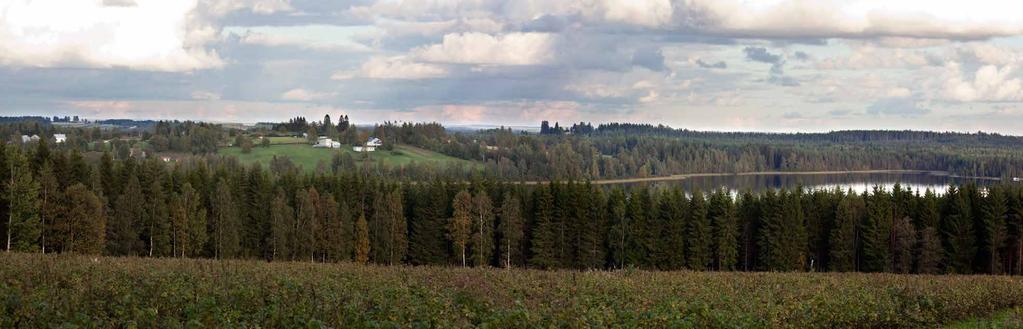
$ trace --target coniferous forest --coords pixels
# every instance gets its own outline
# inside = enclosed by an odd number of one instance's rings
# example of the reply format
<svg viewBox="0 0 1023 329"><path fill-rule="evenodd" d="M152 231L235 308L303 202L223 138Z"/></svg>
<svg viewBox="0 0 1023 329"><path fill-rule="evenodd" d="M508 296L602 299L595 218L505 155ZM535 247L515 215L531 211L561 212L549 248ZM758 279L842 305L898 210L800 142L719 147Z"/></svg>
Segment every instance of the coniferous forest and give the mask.
<svg viewBox="0 0 1023 329"><path fill-rule="evenodd" d="M70 253L121 256L217 258L390 264L523 267L547 269L605 269L633 267L656 270L743 271L858 271L867 272L1020 274L1023 263L1023 187L1009 183L989 187L951 186L945 191L910 191L898 187L859 194L838 190L787 190L731 194L724 191L685 192L669 188L595 186L583 181L557 181L534 185L484 178L466 179L437 177L431 180L404 180L362 169L321 173L298 170L272 171L257 165L245 167L228 158L200 157L169 164L154 157L115 159L108 151L96 159L86 159L79 151L51 149L45 142L26 146L6 145L0 155L1 178L5 187L2 204L4 249L27 252Z"/></svg>

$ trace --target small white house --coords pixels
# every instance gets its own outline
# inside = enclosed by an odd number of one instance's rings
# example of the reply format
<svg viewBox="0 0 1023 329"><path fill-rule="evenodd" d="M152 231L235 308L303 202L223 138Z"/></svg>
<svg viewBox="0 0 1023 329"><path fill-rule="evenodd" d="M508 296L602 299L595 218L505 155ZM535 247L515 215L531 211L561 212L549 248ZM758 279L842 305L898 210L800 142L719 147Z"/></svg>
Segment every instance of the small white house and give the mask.
<svg viewBox="0 0 1023 329"><path fill-rule="evenodd" d="M353 146L353 150L357 152L374 152L376 148L383 145L382 141L379 139L374 137L370 137L367 141L364 146Z"/></svg>
<svg viewBox="0 0 1023 329"><path fill-rule="evenodd" d="M330 138L322 136L317 139L317 144L313 145L313 147L318 148L341 148L341 143L336 141L334 141Z"/></svg>
<svg viewBox="0 0 1023 329"><path fill-rule="evenodd" d="M26 135L22 135L22 137L21 138L23 143L36 142L40 141L40 137L37 135L31 135L33 136Z"/></svg>
<svg viewBox="0 0 1023 329"><path fill-rule="evenodd" d="M56 143L63 143L65 142L67 138L65 134L54 134L54 138Z"/></svg>

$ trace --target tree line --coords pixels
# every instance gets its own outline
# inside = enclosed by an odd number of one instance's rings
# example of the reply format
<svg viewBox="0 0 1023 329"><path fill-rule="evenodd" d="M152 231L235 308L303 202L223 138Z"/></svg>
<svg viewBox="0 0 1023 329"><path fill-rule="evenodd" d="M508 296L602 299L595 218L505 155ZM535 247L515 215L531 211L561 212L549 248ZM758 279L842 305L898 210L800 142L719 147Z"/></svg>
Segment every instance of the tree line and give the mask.
<svg viewBox="0 0 1023 329"><path fill-rule="evenodd" d="M34 148L4 145L0 158L3 194L0 212L5 220L0 229L8 251L99 254L121 256L237 258L326 262L353 261L360 263L584 269L640 268L660 270L771 271L856 271L914 273L967 273L1020 274L1023 254L1023 188L1013 183L982 188L971 185L949 187L941 196L931 191L910 191L897 187L856 194L838 190L787 190L733 194L726 191L688 192L676 188L602 187L576 181L529 185L484 179L467 181L439 178L429 181L405 181L364 171L313 173L296 170L273 172L258 166L245 167L228 158L198 158L169 165L159 160L116 159L108 153L92 161L75 151L51 150L43 144Z"/></svg>

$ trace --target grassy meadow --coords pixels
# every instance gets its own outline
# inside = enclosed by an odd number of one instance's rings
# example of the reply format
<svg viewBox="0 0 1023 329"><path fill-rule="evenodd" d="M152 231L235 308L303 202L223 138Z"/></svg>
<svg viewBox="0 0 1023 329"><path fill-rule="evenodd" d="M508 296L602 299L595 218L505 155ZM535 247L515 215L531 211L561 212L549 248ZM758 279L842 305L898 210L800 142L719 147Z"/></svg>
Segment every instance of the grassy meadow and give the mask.
<svg viewBox="0 0 1023 329"><path fill-rule="evenodd" d="M558 327L675 328L931 328L964 320L998 316L1023 304L1023 278L1003 276L932 276L877 274L663 272L632 271L596 272L519 270L480 268L381 266L250 261L120 258L12 253L0 255L0 327L100 327L239 327L456 328L475 327L508 328Z"/></svg>
<svg viewBox="0 0 1023 329"><path fill-rule="evenodd" d="M367 157L370 163L382 162L387 165L393 167L407 165L413 163L432 163L441 165L460 164L467 166L474 165L474 162L456 158L435 152L407 145L398 145L391 151L379 149L375 152L361 153L353 151L351 147L346 146L339 149L313 148L303 140L296 142L296 138L288 137L271 137L271 145L268 147L254 146L250 153L246 154L238 147L232 147L224 148L219 151L220 155L236 157L239 161L245 164L258 163L268 165L274 156L290 158L293 163L308 170L314 170L321 161L329 165L335 154L348 153L358 161Z"/></svg>

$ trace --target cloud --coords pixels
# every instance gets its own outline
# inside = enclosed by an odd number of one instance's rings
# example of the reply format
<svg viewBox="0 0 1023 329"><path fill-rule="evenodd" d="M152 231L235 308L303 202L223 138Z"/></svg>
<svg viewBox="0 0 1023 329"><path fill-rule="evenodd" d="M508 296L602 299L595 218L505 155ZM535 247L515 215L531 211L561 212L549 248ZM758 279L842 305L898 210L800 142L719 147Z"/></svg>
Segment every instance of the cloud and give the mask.
<svg viewBox="0 0 1023 329"><path fill-rule="evenodd" d="M784 70L784 66L786 62L785 58L781 55L771 54L766 48L760 47L747 47L743 49L747 60L752 61L772 64L767 82L778 85L789 87L799 86L800 82L794 78L785 75Z"/></svg>
<svg viewBox="0 0 1023 329"><path fill-rule="evenodd" d="M960 64L952 62L945 65L944 84L944 96L950 100L962 102L992 102L1023 101L1023 81L1018 76L1018 68L1013 65L1000 66L992 65L983 65L972 74L972 78L964 76L964 71Z"/></svg>
<svg viewBox="0 0 1023 329"><path fill-rule="evenodd" d="M774 64L778 63L782 61L782 56L769 53L766 48L760 47L747 47L743 49L743 51L747 59L751 61Z"/></svg>
<svg viewBox="0 0 1023 329"><path fill-rule="evenodd" d="M239 43L272 47L298 47L317 50L353 52L372 52L373 48L361 41L379 32L377 28L371 27L357 27L318 25L302 25L300 26L287 26L279 27L271 26L249 27L227 27L221 33L231 38L237 38Z"/></svg>
<svg viewBox="0 0 1023 329"><path fill-rule="evenodd" d="M186 71L221 67L224 63L215 52L189 41L189 17L198 4L195 0L187 1L138 0L133 7L124 1L107 2L110 6L98 1L12 0L0 5L0 46L0 65L39 67L77 67L100 68L124 67L141 70L166 71Z"/></svg>
<svg viewBox="0 0 1023 329"><path fill-rule="evenodd" d="M281 97L282 100L307 102L323 100L332 97L337 93L321 92L312 91L300 88L296 88L287 91L282 94Z"/></svg>
<svg viewBox="0 0 1023 329"><path fill-rule="evenodd" d="M856 0L846 1L817 1L785 0L752 2L737 0L688 0L685 8L675 12L676 24L707 33L748 38L859 38L892 37L975 40L1001 36L1017 35L1023 32L1023 21L1013 14L1022 9L1019 4L995 0L980 0L968 2L911 0L899 1Z"/></svg>
<svg viewBox="0 0 1023 329"><path fill-rule="evenodd" d="M714 63L709 63L705 62L701 59L697 59L695 62L699 67L711 69L723 69L727 68L727 63L723 61L719 61Z"/></svg>
<svg viewBox="0 0 1023 329"><path fill-rule="evenodd" d="M875 116L888 116L911 117L915 117L927 114L931 112L930 110L922 107L919 101L909 97L894 97L892 98L885 98L877 101L867 107L866 113Z"/></svg>
<svg viewBox="0 0 1023 329"><path fill-rule="evenodd" d="M218 93L209 91L198 90L191 93L191 98L195 100L220 100L222 96Z"/></svg>
<svg viewBox="0 0 1023 329"><path fill-rule="evenodd" d="M665 69L664 60L665 59L660 49L654 48L644 48L638 50L633 53L632 64L638 66L646 68L653 71L661 71Z"/></svg>
<svg viewBox="0 0 1023 329"><path fill-rule="evenodd" d="M445 35L441 44L436 44L417 48L412 51L413 56L424 61L440 63L469 64L526 65L534 65L547 63L553 60L554 54L555 38L553 34L532 32L524 33L510 33L502 35L492 35L481 33L472 32Z"/></svg>
<svg viewBox="0 0 1023 329"><path fill-rule="evenodd" d="M380 57L374 57L361 65L359 69L352 71L340 71L333 74L331 78L335 80L345 80L358 78L379 79L414 80L423 79L430 79L446 77L449 73L447 69L442 66L428 63L422 63L410 61L403 57L399 56L390 58Z"/></svg>

